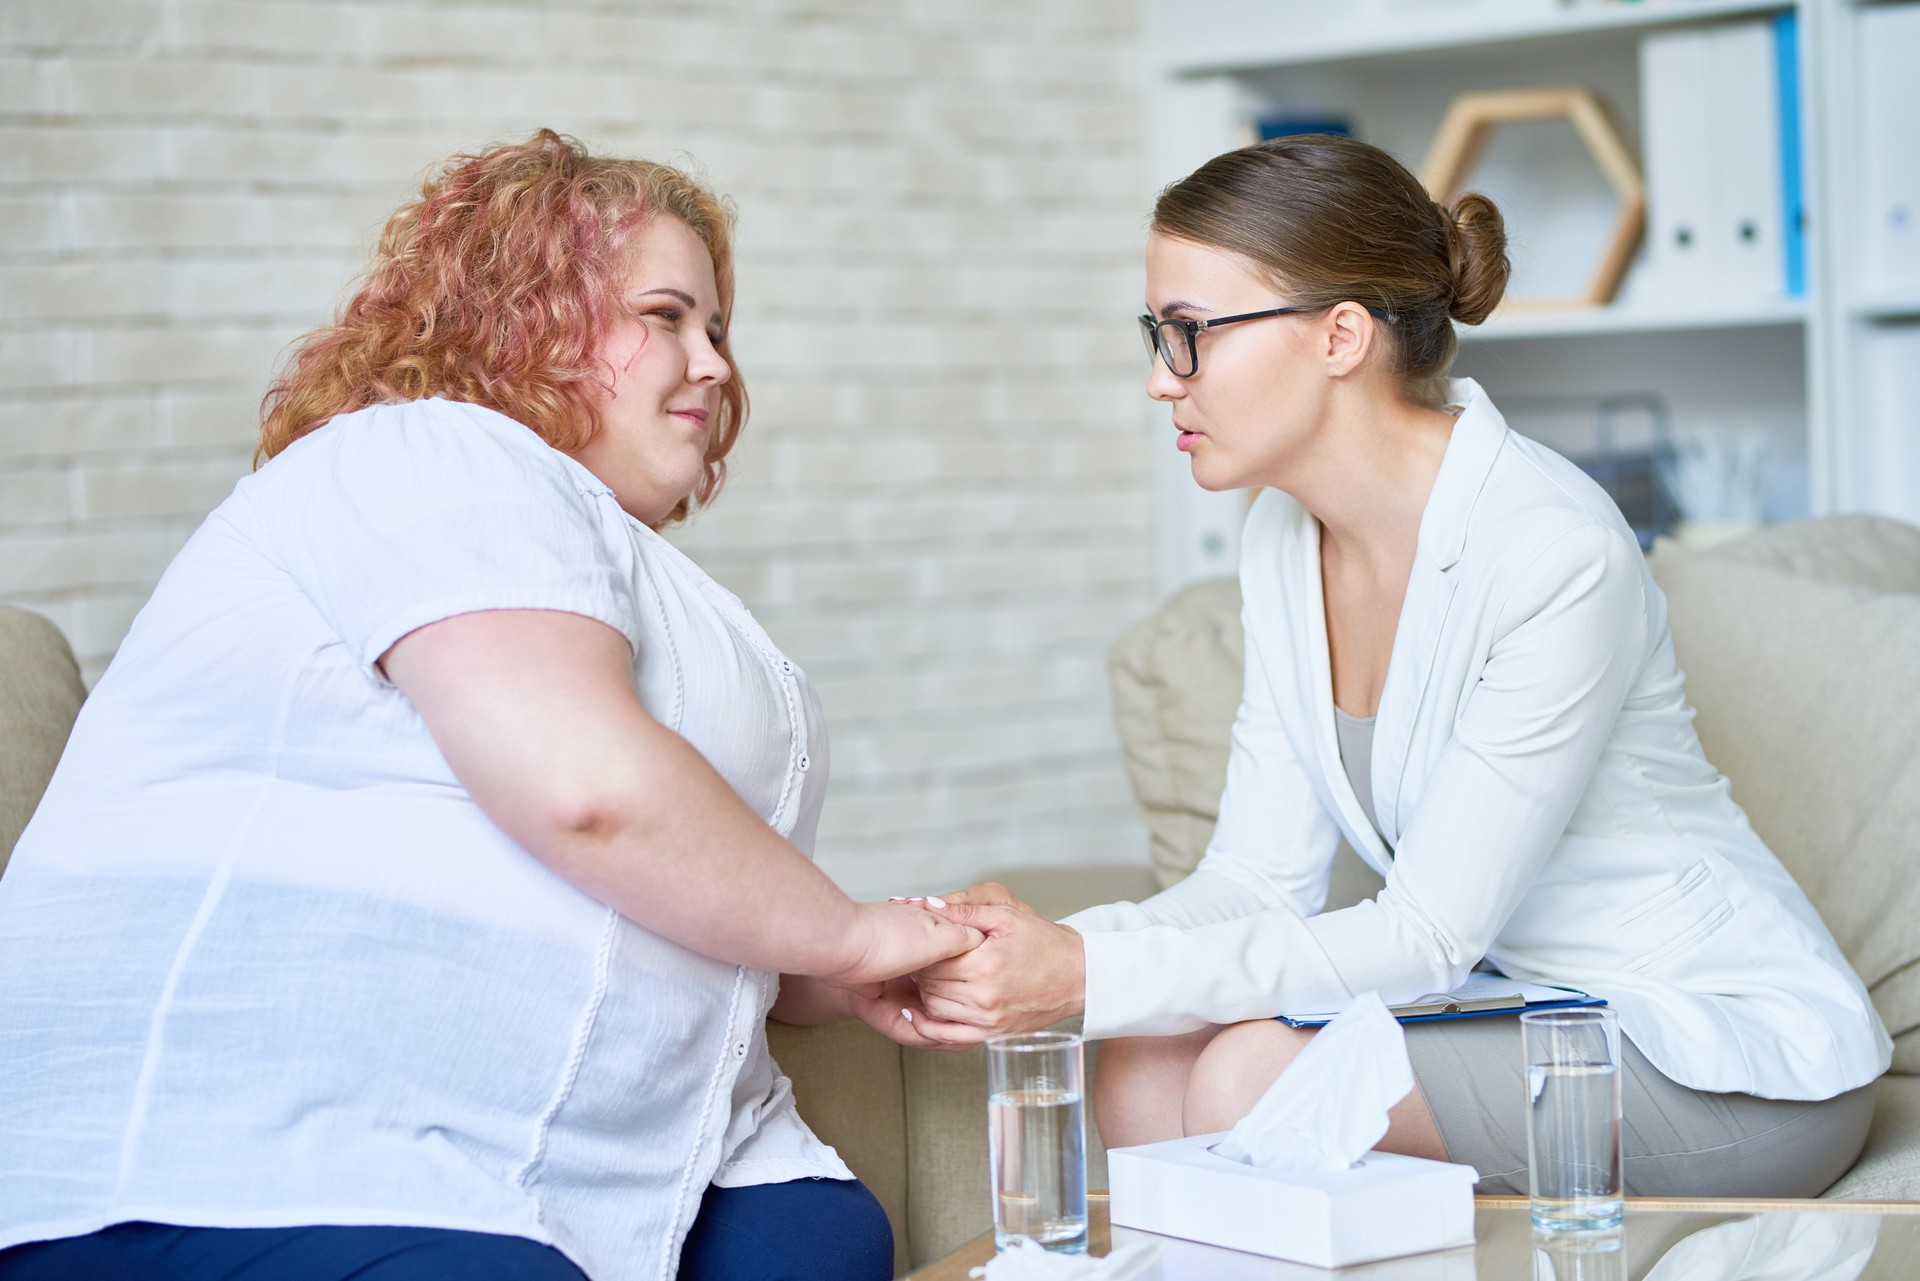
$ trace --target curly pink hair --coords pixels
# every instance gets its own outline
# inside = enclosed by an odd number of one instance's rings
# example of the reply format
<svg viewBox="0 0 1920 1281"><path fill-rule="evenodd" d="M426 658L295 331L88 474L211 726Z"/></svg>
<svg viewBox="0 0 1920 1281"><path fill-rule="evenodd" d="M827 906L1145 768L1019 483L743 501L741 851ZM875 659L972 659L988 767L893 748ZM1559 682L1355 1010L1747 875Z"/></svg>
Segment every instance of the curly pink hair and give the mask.
<svg viewBox="0 0 1920 1281"><path fill-rule="evenodd" d="M525 141L447 159L387 222L371 263L335 321L299 339L286 369L264 396L256 466L336 415L373 405L440 396L489 407L528 426L557 449L583 445L599 428L598 404L609 379L596 354L630 267L625 254L635 227L662 213L681 219L700 237L711 255L724 319L733 305L733 206L678 168L642 160L590 157L579 142L544 128ZM725 479L725 457L740 436L749 404L730 350L721 348L732 375L723 385L699 484L660 523L672 523L712 500Z"/></svg>

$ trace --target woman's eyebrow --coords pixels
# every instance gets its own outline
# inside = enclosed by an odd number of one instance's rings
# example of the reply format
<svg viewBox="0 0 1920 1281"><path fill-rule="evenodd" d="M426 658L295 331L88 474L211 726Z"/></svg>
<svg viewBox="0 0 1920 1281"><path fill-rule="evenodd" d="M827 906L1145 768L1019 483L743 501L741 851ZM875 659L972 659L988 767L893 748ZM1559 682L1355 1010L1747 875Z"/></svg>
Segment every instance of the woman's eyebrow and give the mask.
<svg viewBox="0 0 1920 1281"><path fill-rule="evenodd" d="M641 291L641 296L656 294L663 294L671 297L684 304L688 309L697 308L697 301L692 295L679 289L670 287L657 287ZM714 311L708 321L717 326L723 322L719 311Z"/></svg>
<svg viewBox="0 0 1920 1281"><path fill-rule="evenodd" d="M1179 311L1198 312L1206 313L1209 309L1194 303L1181 300L1174 300L1166 303L1160 308L1159 315L1163 318L1171 318L1174 313Z"/></svg>

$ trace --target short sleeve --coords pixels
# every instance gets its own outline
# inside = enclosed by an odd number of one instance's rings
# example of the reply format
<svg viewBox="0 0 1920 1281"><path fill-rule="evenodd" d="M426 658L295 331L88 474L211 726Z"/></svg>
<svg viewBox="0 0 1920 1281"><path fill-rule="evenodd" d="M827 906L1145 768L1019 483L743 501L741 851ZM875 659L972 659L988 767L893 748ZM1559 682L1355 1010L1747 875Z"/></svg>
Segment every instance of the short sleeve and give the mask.
<svg viewBox="0 0 1920 1281"><path fill-rule="evenodd" d="M292 445L248 483L249 506L275 559L373 680L388 683L375 664L398 639L421 626L464 613L530 608L574 613L604 622L639 649L635 554L623 515L606 486L527 428L490 410L440 399L369 408L334 420Z"/></svg>

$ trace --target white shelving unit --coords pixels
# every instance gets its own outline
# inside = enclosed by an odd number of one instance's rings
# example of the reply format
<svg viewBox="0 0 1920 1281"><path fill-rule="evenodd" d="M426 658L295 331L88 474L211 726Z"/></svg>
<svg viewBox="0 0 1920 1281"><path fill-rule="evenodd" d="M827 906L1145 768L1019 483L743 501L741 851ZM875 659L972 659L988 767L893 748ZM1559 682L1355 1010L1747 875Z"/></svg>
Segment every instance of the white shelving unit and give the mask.
<svg viewBox="0 0 1920 1281"><path fill-rule="evenodd" d="M1462 328L1457 372L1480 379L1517 428L1573 455L1593 446L1593 405L1637 396L1659 399L1677 436L1737 430L1765 438L1769 461L1767 515L1771 520L1844 510L1878 510L1920 523L1920 421L1905 401L1920 403L1920 336L1913 371L1888 366L1909 348L1879 338L1920 329L1920 287L1882 287L1873 263L1859 261L1863 163L1856 140L1872 104L1860 101L1860 16L1871 8L1920 4L1917 0L1360 0L1335 5L1312 0L1145 0L1149 43L1149 176L1155 190L1218 153L1252 141L1252 120L1266 113L1336 116L1419 172L1447 103L1469 90L1575 85L1595 90L1636 157L1641 139L1639 45L1652 32L1797 14L1803 172L1807 218L1807 293L1728 303L1677 302L1650 277L1644 245L1613 305L1580 311L1502 311L1478 329ZM1209 495L1190 482L1184 457L1168 449L1162 479L1162 571L1168 585L1234 570L1244 494ZM1564 242L1529 243L1519 216L1541 154L1511 153L1503 190L1498 138L1477 181L1512 215L1516 277L1543 283L1557 270L1583 276L1592 257L1571 261ZM1557 177L1556 199L1579 201L1576 175ZM1889 399L1904 375L1916 396Z"/></svg>

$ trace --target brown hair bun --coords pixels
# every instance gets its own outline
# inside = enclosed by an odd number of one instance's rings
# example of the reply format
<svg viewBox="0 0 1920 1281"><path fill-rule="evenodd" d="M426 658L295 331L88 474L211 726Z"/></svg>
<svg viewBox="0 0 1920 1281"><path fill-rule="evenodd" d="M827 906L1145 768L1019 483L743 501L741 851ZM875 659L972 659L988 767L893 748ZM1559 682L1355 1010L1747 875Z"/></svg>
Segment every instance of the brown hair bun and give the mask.
<svg viewBox="0 0 1920 1281"><path fill-rule="evenodd" d="M1450 208L1440 210L1449 227L1448 252L1452 286L1449 316L1463 324L1476 325L1486 320L1502 299L1511 273L1503 216L1489 198L1475 191L1458 196Z"/></svg>

